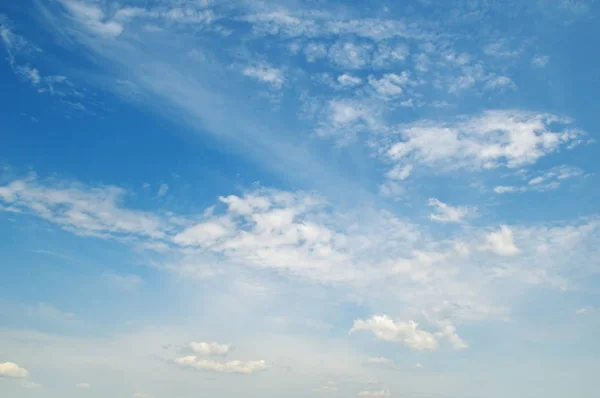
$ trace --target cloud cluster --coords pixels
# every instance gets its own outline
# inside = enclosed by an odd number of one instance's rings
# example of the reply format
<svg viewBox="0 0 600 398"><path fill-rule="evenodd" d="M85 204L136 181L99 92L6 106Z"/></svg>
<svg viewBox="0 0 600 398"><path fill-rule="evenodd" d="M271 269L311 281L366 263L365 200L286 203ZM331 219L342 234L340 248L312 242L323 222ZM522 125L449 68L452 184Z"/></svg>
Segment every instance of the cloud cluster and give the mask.
<svg viewBox="0 0 600 398"><path fill-rule="evenodd" d="M10 362L0 363L0 377L15 378L24 378L28 377L29 373L27 370L21 367L14 363Z"/></svg>
<svg viewBox="0 0 600 398"><path fill-rule="evenodd" d="M189 344L190 349L197 355L189 355L176 358L172 361L179 366L205 371L209 371L221 373L228 373L249 374L264 370L268 367L265 360L253 361L243 361L239 360L219 361L213 358L216 356L227 356L230 350L230 346L226 344L221 344L214 342L193 342Z"/></svg>
<svg viewBox="0 0 600 398"><path fill-rule="evenodd" d="M451 325L445 325L438 333L433 333L420 329L418 324L413 321L404 322L402 321L395 321L386 315L376 315L366 320L355 320L350 333L366 330L372 332L378 340L400 343L411 349L418 351L435 351L439 346L439 341L445 339L449 341L455 349L460 349L468 347L456 333L456 329Z"/></svg>

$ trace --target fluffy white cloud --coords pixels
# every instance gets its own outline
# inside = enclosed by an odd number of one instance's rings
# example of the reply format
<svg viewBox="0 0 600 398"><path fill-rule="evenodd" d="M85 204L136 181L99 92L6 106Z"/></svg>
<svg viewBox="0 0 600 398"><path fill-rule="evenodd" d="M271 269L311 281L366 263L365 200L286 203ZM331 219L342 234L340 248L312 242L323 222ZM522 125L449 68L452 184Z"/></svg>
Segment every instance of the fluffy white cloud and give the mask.
<svg viewBox="0 0 600 398"><path fill-rule="evenodd" d="M10 362L0 363L0 377L15 378L24 378L28 377L29 373L27 370L21 367L14 363Z"/></svg>
<svg viewBox="0 0 600 398"><path fill-rule="evenodd" d="M112 186L107 186L92 188L78 184L55 181L40 181L35 178L16 180L5 186L0 186L0 201L9 204L14 208L33 213L42 218L57 224L67 230L83 235L110 236L128 234L145 236L153 238L164 238L167 227L160 218L154 215L125 208L122 204L125 193L123 189Z"/></svg>
<svg viewBox="0 0 600 398"><path fill-rule="evenodd" d="M381 145L381 151L389 161L405 164L421 164L443 170L462 168L478 169L504 166L514 168L534 163L539 159L556 151L563 146L571 147L578 144L583 132L570 127L570 121L553 115L531 113L519 111L489 111L477 116L461 118L456 123L443 123L424 121L397 127L398 141Z"/></svg>
<svg viewBox="0 0 600 398"><path fill-rule="evenodd" d="M337 82L343 87L353 87L358 85L362 83L362 79L359 78L346 73L339 76L338 75Z"/></svg>
<svg viewBox="0 0 600 398"><path fill-rule="evenodd" d="M484 246L484 248L491 251L496 254L503 256L512 256L517 254L521 251L516 245L514 241L514 237L513 232L508 226L502 225L499 231L490 232L487 236L487 245Z"/></svg>
<svg viewBox="0 0 600 398"><path fill-rule="evenodd" d="M499 194L508 193L533 191L542 192L552 190L559 188L564 180L584 175L583 170L574 167L570 167L566 165L562 165L546 171L535 173L536 177L532 177L530 173L521 173L523 178L527 180L527 183L520 185L502 185L494 187L494 192Z"/></svg>
<svg viewBox="0 0 600 398"><path fill-rule="evenodd" d="M372 49L370 45L362 44L357 44L353 42L339 41L332 45L329 50L329 57L332 63L342 68L351 69L362 69L371 63L371 55Z"/></svg>
<svg viewBox="0 0 600 398"><path fill-rule="evenodd" d="M285 77L284 72L280 69L275 68L270 66L266 64L261 64L244 68L243 73L246 76L251 77L259 81L269 85L276 89L280 89L284 85L285 81Z"/></svg>
<svg viewBox="0 0 600 398"><path fill-rule="evenodd" d="M390 73L383 75L379 80L372 76L369 77L369 83L375 90L377 94L383 97L393 97L397 96L402 95L404 91L403 87L411 83L409 76L407 72L403 72L399 75L394 73Z"/></svg>
<svg viewBox="0 0 600 398"><path fill-rule="evenodd" d="M410 174L413 168L413 166L409 164L410 165L406 165L398 164L391 170L387 173L386 172L386 177L392 180L405 180Z"/></svg>
<svg viewBox="0 0 600 398"><path fill-rule="evenodd" d="M484 85L484 89L491 89L506 88L515 89L516 87L515 83L510 77L506 76L496 76L487 80Z"/></svg>
<svg viewBox="0 0 600 398"><path fill-rule="evenodd" d="M219 344L215 342L190 342L190 348L197 354L205 356L218 356L227 355L230 349L230 345L226 344Z"/></svg>
<svg viewBox="0 0 600 398"><path fill-rule="evenodd" d="M395 342L401 343L414 350L421 351L432 351L438 348L439 344L435 334L419 329L418 324L413 321L403 322L397 322L393 320L386 315L374 316L366 321L362 320L355 320L352 328L350 332L365 330L371 331L379 340Z"/></svg>
<svg viewBox="0 0 600 398"><path fill-rule="evenodd" d="M236 360L224 362L220 362L210 359L202 359L192 355L175 359L173 362L181 366L206 371L211 371L221 373L230 373L249 374L264 370L267 368L266 362L264 360L254 361L242 361Z"/></svg>
<svg viewBox="0 0 600 398"><path fill-rule="evenodd" d="M394 342L403 344L412 349L418 351L432 351L438 349L440 340L447 340L456 349L464 349L469 347L460 337L456 332L456 328L447 320L439 322L440 329L437 333L433 333L419 329L418 324L413 321L403 322L395 321L386 315L378 316L376 315L367 320L355 320L350 333L362 330L367 330L372 332L378 340ZM375 358L373 363L389 363L387 359L383 358Z"/></svg>
<svg viewBox="0 0 600 398"><path fill-rule="evenodd" d="M429 198L428 205L432 207L436 212L429 215L430 219L434 221L445 223L459 223L467 216L469 212L468 208L464 207L453 207L434 198Z"/></svg>

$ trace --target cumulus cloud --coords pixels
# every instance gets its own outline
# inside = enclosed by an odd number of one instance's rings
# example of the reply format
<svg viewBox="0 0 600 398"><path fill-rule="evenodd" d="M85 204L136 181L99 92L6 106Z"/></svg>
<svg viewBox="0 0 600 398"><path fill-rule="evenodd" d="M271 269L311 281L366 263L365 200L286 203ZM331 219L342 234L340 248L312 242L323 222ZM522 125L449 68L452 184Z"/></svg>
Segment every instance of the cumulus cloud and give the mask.
<svg viewBox="0 0 600 398"><path fill-rule="evenodd" d="M394 73L385 74L379 80L372 76L369 77L369 83L373 88L377 94L383 97L393 97L401 95L405 92L403 87L411 83L409 76L407 72L403 72L399 75Z"/></svg>
<svg viewBox="0 0 600 398"><path fill-rule="evenodd" d="M487 243L484 247L485 249L502 256L512 256L517 254L521 251L516 245L514 241L513 231L507 226L503 225L498 231L491 232L486 236Z"/></svg>
<svg viewBox="0 0 600 398"><path fill-rule="evenodd" d="M372 49L370 45L366 44L358 44L353 42L343 41L339 41L332 45L329 50L329 58L332 63L342 68L351 69L362 69L371 63L371 55Z"/></svg>
<svg viewBox="0 0 600 398"><path fill-rule="evenodd" d="M447 321L441 322L439 331L435 333L430 332L420 329L418 324L413 321L404 322L402 321L395 321L386 315L376 315L367 320L355 320L350 333L357 331L367 330L372 332L378 340L393 342L402 344L416 351L435 351L439 346L439 340L447 340L456 349L466 349L468 346L458 335L454 326Z"/></svg>
<svg viewBox="0 0 600 398"><path fill-rule="evenodd" d="M538 171L534 173L535 177L532 176L532 173L522 173L522 178L527 179L525 183L518 185L501 185L494 187L494 192L499 194L531 191L542 192L558 189L565 180L577 177L583 176L584 174L583 170L565 165L561 166L557 166L545 171Z"/></svg>
<svg viewBox="0 0 600 398"><path fill-rule="evenodd" d="M116 21L108 19L102 9L90 3L74 0L58 0L63 5L73 18L91 32L106 37L117 37L122 33L124 28L123 25Z"/></svg>
<svg viewBox="0 0 600 398"><path fill-rule="evenodd" d="M244 75L255 79L272 87L272 88L279 89L284 85L285 81L285 76L283 70L272 67L267 64L258 64L260 65L250 66L244 68L243 73Z"/></svg>
<svg viewBox="0 0 600 398"><path fill-rule="evenodd" d="M461 118L456 123L444 123L423 121L398 127L393 138L397 135L399 140L381 146L380 152L390 161L405 164L420 164L443 170L450 170L458 168L481 169L489 169L503 166L513 168L535 163L539 159L565 147L569 148L578 144L583 133L571 127L569 120L548 114L540 114L518 111L487 111L480 115Z"/></svg>
<svg viewBox="0 0 600 398"><path fill-rule="evenodd" d="M350 332L351 333L358 331L365 330L371 331L379 340L401 343L414 350L421 351L432 351L438 348L439 344L436 336L432 333L419 329L418 324L413 321L403 322L397 322L393 320L386 315L381 316L374 316L366 321L362 320L356 320Z"/></svg>
<svg viewBox="0 0 600 398"><path fill-rule="evenodd" d="M267 368L266 362L264 360L254 361L242 361L236 360L224 362L220 362L210 359L202 359L192 355L175 359L173 362L181 366L206 371L211 371L221 373L230 373L249 374L261 371Z"/></svg>
<svg viewBox="0 0 600 398"><path fill-rule="evenodd" d="M191 342L190 345L191 350L195 352L196 354L206 356L220 356L227 355L230 349L230 345L226 344L219 344L215 342Z"/></svg>
<svg viewBox="0 0 600 398"><path fill-rule="evenodd" d="M0 364L0 377L13 378L25 378L29 376L29 372L25 369L12 362L5 362Z"/></svg>
<svg viewBox="0 0 600 398"><path fill-rule="evenodd" d="M445 223L459 223L467 216L469 212L468 208L464 207L453 207L434 198L429 198L428 205L432 207L435 211L435 213L430 214L429 218L434 221Z"/></svg>
<svg viewBox="0 0 600 398"><path fill-rule="evenodd" d="M337 81L341 87L353 87L361 84L363 80L359 78L346 73L339 76L338 76Z"/></svg>

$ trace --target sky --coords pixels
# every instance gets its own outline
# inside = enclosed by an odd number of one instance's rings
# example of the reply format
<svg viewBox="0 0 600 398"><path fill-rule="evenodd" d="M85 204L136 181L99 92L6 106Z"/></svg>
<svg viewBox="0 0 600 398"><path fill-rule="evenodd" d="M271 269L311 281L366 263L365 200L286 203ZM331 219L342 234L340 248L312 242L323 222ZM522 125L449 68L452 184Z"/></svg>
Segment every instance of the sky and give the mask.
<svg viewBox="0 0 600 398"><path fill-rule="evenodd" d="M24 0L0 2L0 391L1 397L93 398L294 397L471 398L597 396L600 361L600 161L598 155L600 100L598 0L434 0L353 2L345 0Z"/></svg>

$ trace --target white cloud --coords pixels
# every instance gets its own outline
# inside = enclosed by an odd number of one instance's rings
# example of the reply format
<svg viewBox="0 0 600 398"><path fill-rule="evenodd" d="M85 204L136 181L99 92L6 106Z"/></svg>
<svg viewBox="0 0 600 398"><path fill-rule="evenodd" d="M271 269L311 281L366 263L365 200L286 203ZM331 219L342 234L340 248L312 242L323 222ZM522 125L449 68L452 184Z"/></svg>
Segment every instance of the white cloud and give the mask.
<svg viewBox="0 0 600 398"><path fill-rule="evenodd" d="M158 191L157 194L158 197L162 197L162 196L166 195L169 189L169 187L167 184L163 183L160 186Z"/></svg>
<svg viewBox="0 0 600 398"><path fill-rule="evenodd" d="M86 28L91 32L106 37L117 37L122 33L124 28L123 25L118 22L107 19L102 9L92 4L75 0L58 0L67 10L75 20Z"/></svg>
<svg viewBox="0 0 600 398"><path fill-rule="evenodd" d="M318 59L326 57L328 53L326 46L322 43L310 42L305 46L303 51L306 57L309 62L313 62Z"/></svg>
<svg viewBox="0 0 600 398"><path fill-rule="evenodd" d="M351 69L361 69L367 67L371 61L371 55L372 49L370 45L364 44L357 44L352 42L342 41L338 41L329 48L329 57L332 63L342 68Z"/></svg>
<svg viewBox="0 0 600 398"><path fill-rule="evenodd" d="M502 225L499 231L492 232L488 233L486 240L487 240L487 245L484 246L485 249L491 251L496 254L503 256L513 256L519 253L520 249L516 245L514 241L514 235L512 230L508 226Z"/></svg>
<svg viewBox="0 0 600 398"><path fill-rule="evenodd" d="M565 165L561 165L545 171L530 173L521 173L523 178L528 180L526 184L505 186L507 185L496 186L493 191L499 194L531 191L542 192L558 189L565 180L572 178L583 176L584 174L583 170ZM534 178L531 174L536 175Z"/></svg>
<svg viewBox="0 0 600 398"><path fill-rule="evenodd" d="M397 96L402 95L404 91L403 87L407 85L411 84L408 73L403 71L400 75L393 73L389 73L382 76L379 80L373 77L374 76L369 76L369 84L375 89L376 93L383 97L393 97Z"/></svg>
<svg viewBox="0 0 600 398"><path fill-rule="evenodd" d="M429 198L428 205L434 208L435 212L436 213L430 214L429 218L434 221L445 223L459 223L467 216L469 212L468 208L464 207L453 207L434 198Z"/></svg>
<svg viewBox="0 0 600 398"><path fill-rule="evenodd" d="M484 52L486 55L501 58L511 58L520 55L521 51L520 49L515 50L510 48L510 46L505 40L500 40L490 43L484 47Z"/></svg>
<svg viewBox="0 0 600 398"><path fill-rule="evenodd" d="M392 180L400 180L400 181L404 180L409 177L412 170L414 166L410 165L406 165L398 164L391 170L387 173L386 172L386 177Z"/></svg>
<svg viewBox="0 0 600 398"><path fill-rule="evenodd" d="M15 208L35 214L42 218L57 224L67 230L84 235L107 236L117 236L125 234L138 235L154 238L161 238L165 236L165 226L160 218L151 214L127 209L121 204L125 195L125 190L112 186L90 187L74 183L67 183L59 181L40 181L34 178L16 180L5 186L0 186L0 201L5 202Z"/></svg>
<svg viewBox="0 0 600 398"><path fill-rule="evenodd" d="M362 397L385 397L383 398L391 397L391 393L388 391L384 390L381 390L377 391L360 391L358 395Z"/></svg>
<svg viewBox="0 0 600 398"><path fill-rule="evenodd" d="M24 378L28 377L29 373L26 369L22 368L16 364L11 362L0 363L0 377L13 378Z"/></svg>
<svg viewBox="0 0 600 398"><path fill-rule="evenodd" d="M82 389L89 389L91 387L90 384L86 383L79 383L75 385L77 386L75 387Z"/></svg>
<svg viewBox="0 0 600 398"><path fill-rule="evenodd" d="M265 370L267 367L265 360L253 361L242 361L236 360L224 362L220 362L210 359L202 359L192 355L175 359L174 363L184 367L187 367L199 370L210 371L221 373L230 373L249 374Z"/></svg>
<svg viewBox="0 0 600 398"><path fill-rule="evenodd" d="M190 348L197 354L205 356L218 356L227 355L230 349L230 345L226 344L219 344L215 342L190 342Z"/></svg>
<svg viewBox="0 0 600 398"><path fill-rule="evenodd" d="M546 66L548 64L549 60L549 56L539 55L535 55L531 60L531 65L536 68L542 68Z"/></svg>
<svg viewBox="0 0 600 398"><path fill-rule="evenodd" d="M484 89L492 89L505 88L516 89L516 85L510 77L506 76L495 76L486 81L484 85Z"/></svg>
<svg viewBox="0 0 600 398"><path fill-rule="evenodd" d="M250 66L246 67L243 71L244 75L255 79L266 84L267 84L276 89L280 89L284 85L285 81L285 77L284 72L280 69L275 68L270 66L266 64L258 64L260 65Z"/></svg>
<svg viewBox="0 0 600 398"><path fill-rule="evenodd" d="M386 43L380 42L373 56L372 64L373 68L389 68L400 62L405 61L409 54L409 49L407 45L403 43L397 43L391 46Z"/></svg>
<svg viewBox="0 0 600 398"><path fill-rule="evenodd" d="M363 80L359 78L345 73L339 76L338 75L337 82L343 87L353 87L361 84Z"/></svg>
<svg viewBox="0 0 600 398"><path fill-rule="evenodd" d="M399 141L382 144L380 150L389 161L405 164L420 164L441 170L450 170L459 168L486 169L503 166L511 168L519 167L534 163L539 159L559 150L561 147L577 145L583 133L569 126L570 120L547 114L538 114L520 111L487 111L480 115L460 118L456 123L444 123L425 121L399 126L392 138L399 136Z"/></svg>
<svg viewBox="0 0 600 398"><path fill-rule="evenodd" d="M33 84L36 85L40 83L41 79L39 71L35 68L32 68L28 66L20 66L16 68L16 69L19 74L24 77L28 80Z"/></svg>
<svg viewBox="0 0 600 398"><path fill-rule="evenodd" d="M435 334L419 329L418 324L413 321L403 322L397 322L393 320L386 315L381 316L375 316L365 321L356 319L350 333L363 330L369 330L380 340L401 343L414 350L421 351L432 351L438 348L439 344Z"/></svg>

